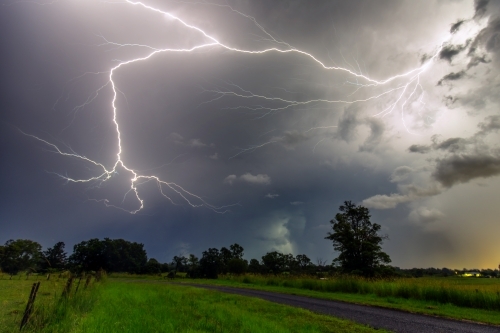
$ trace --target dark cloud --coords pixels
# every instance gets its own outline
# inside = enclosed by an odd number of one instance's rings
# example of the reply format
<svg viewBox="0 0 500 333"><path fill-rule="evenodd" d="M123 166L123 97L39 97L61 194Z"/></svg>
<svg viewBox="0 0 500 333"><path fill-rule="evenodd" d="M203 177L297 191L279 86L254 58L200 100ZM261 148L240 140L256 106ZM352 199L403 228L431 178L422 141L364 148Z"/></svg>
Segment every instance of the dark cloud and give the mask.
<svg viewBox="0 0 500 333"><path fill-rule="evenodd" d="M464 44L465 45L447 45L443 47L439 54L440 59L446 60L451 63L453 58L454 57L466 49L468 45Z"/></svg>
<svg viewBox="0 0 500 333"><path fill-rule="evenodd" d="M453 72L446 75L438 81L437 85L443 85L441 84L445 81L454 81L458 80L462 78L466 75L466 72L463 70L457 73Z"/></svg>
<svg viewBox="0 0 500 333"><path fill-rule="evenodd" d="M406 166L401 166L397 168L396 168L391 175L390 180L392 182L400 182L405 180L408 179L409 175L415 170L410 167Z"/></svg>
<svg viewBox="0 0 500 333"><path fill-rule="evenodd" d="M466 20L458 20L456 23L452 24L452 25L450 29L450 33L455 33L459 30L461 26L465 21Z"/></svg>
<svg viewBox="0 0 500 333"><path fill-rule="evenodd" d="M470 55L470 59L471 58L466 68L469 69L476 66L480 64L486 64L490 62L491 61L486 58L486 55L477 55L473 54L475 55Z"/></svg>
<svg viewBox="0 0 500 333"><path fill-rule="evenodd" d="M500 116L498 115L492 115L494 116L489 116L485 118L485 122L481 122L478 126L479 127L481 131L479 133L483 134L487 134L491 132L497 132L500 128Z"/></svg>
<svg viewBox="0 0 500 333"><path fill-rule="evenodd" d="M420 59L420 63L423 64L427 62L427 60L431 58L432 56L428 54L424 53L421 57Z"/></svg>
<svg viewBox="0 0 500 333"><path fill-rule="evenodd" d="M490 0L475 0L474 3L474 7L475 11L474 18L478 18L483 16L486 12L489 1Z"/></svg>
<svg viewBox="0 0 500 333"><path fill-rule="evenodd" d="M454 153L462 151L464 151L466 146L469 142L469 140L461 138L451 138L439 143L435 145L435 149L445 150L449 152Z"/></svg>
<svg viewBox="0 0 500 333"><path fill-rule="evenodd" d="M310 138L305 134L296 130L291 130L293 131L285 131L284 135L282 137L273 139L271 140L278 140L288 149L293 149L298 145L308 140Z"/></svg>
<svg viewBox="0 0 500 333"><path fill-rule="evenodd" d="M472 58L469 67L482 63L486 63L489 62L484 55L477 53L479 48L483 47L487 52L492 53L497 56L500 51L500 17L491 17L488 21L488 25L479 32L472 42L469 50L468 55Z"/></svg>
<svg viewBox="0 0 500 333"><path fill-rule="evenodd" d="M417 153L424 154L430 152L432 149L432 147L427 145L421 145L413 144L415 145L411 145L408 149L409 152L413 153Z"/></svg>
<svg viewBox="0 0 500 333"><path fill-rule="evenodd" d="M500 174L500 156L493 156L486 154L472 154L470 155L462 154L460 155L453 155L449 157L437 160L436 170L433 173L433 177L445 187L451 187L454 185L461 183L466 183L475 178L486 178L498 175Z"/></svg>
<svg viewBox="0 0 500 333"><path fill-rule="evenodd" d="M357 106L352 105L345 108L343 113L338 122L336 138L347 142L351 142L357 138L357 129L361 126L368 126L370 130L370 134L359 147L359 152L373 152L376 147L381 143L385 130L385 126L384 122L376 118L363 118L359 117L359 110Z"/></svg>
<svg viewBox="0 0 500 333"><path fill-rule="evenodd" d="M361 123L357 116L357 108L354 106L350 106L345 108L341 118L338 123L338 130L337 132L340 139L349 142L353 140L356 136L356 130L357 126Z"/></svg>
<svg viewBox="0 0 500 333"><path fill-rule="evenodd" d="M370 135L359 148L359 151L366 152L373 152L376 147L381 143L385 129L385 125L381 120L373 118L368 118L367 122L370 128Z"/></svg>
<svg viewBox="0 0 500 333"><path fill-rule="evenodd" d="M232 91L245 95L250 91L260 95L289 100L354 100L374 96L405 83L403 78L376 87L362 86L366 81L338 71L327 71L301 55L272 53L258 56L239 54L216 47L187 54L160 53L148 60L116 70L118 118L126 166L160 177L177 189L181 187L214 205L242 204L223 216L203 207L193 207L166 187L159 189L173 201L164 198L153 181L137 184L146 207L134 216L90 200L99 189L81 184L66 184L48 170L67 175L91 173L84 167L77 171L78 161L46 152L48 147L11 131L0 130L1 172L0 229L4 238L33 238L49 246L62 239L70 249L72 244L93 237L118 237L145 243L149 255L166 262L175 254L193 253L237 242L244 246L249 259L274 249L330 259L336 255L324 237L327 230L316 227L328 223L343 200L359 201L370 196L370 207L391 208L440 193L434 186L407 184L422 177L422 165L429 164L428 156L404 155L400 151L420 139L401 130L401 98L393 113L381 118L369 118L399 97L396 91L373 100L348 105L315 103L283 109L279 101L219 95L217 91ZM106 72L120 61L151 52L141 47L95 47L103 42L96 34L116 42L149 44L155 47L189 47L208 40L197 32L145 10L135 10L125 6L101 6L99 1L58 1L42 10L28 2L0 10L0 28L9 32L3 40L0 83L4 98L0 99L2 123L11 123L98 161L112 166L117 152L116 127L111 118L111 86L104 86L96 99L73 117L72 108L86 101L110 77ZM380 80L418 66L417 53L427 60L434 55L436 38L450 29L459 36L467 30L454 12L466 13L465 5L447 1L432 2L425 6L412 1L384 0L384 5L369 1L309 1L228 0L234 8L252 16L276 37L312 54L328 65L342 66ZM253 22L225 8L207 4L148 0L149 4L174 12L233 46L253 50L275 45ZM432 69L420 75L427 108L440 108L440 90L433 86L448 65L447 61L431 62ZM380 213L377 221L399 216L400 232L388 232L397 239L409 239L415 235L408 228L408 206ZM484 64L491 56L480 58L486 50L496 50L494 34L485 32L478 42L470 63ZM410 151L456 154L460 141L413 147ZM135 199L128 182L115 194L118 203ZM440 215L432 211L419 211L418 220L425 224ZM477 93L474 99L489 101L496 90L493 83L490 90ZM453 46L441 55L455 66L462 57L453 55ZM455 80L463 92L474 79L474 73L468 73L468 80ZM485 120L481 131L495 132L495 121ZM130 173L122 171L112 179L131 178ZM373 197L377 193L393 193L400 190L401 194ZM67 83L86 72L104 72L98 75L89 74ZM418 111L414 109L406 114L409 121ZM339 124L338 129L313 129ZM188 197L197 206L200 200ZM402 256L401 265L410 265ZM73 125L61 133L71 120ZM128 206L135 209L137 199Z"/></svg>

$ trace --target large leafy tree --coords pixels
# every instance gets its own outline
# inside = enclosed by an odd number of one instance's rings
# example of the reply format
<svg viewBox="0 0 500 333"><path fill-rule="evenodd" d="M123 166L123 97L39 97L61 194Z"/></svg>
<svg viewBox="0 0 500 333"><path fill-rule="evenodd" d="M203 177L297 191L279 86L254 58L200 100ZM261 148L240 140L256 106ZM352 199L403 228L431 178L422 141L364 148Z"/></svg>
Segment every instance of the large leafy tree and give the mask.
<svg viewBox="0 0 500 333"><path fill-rule="evenodd" d="M51 269L56 270L61 270L65 268L67 264L67 255L64 250L65 246L65 242L58 242L52 247L43 252L41 262L41 266L43 270Z"/></svg>
<svg viewBox="0 0 500 333"><path fill-rule="evenodd" d="M200 272L203 277L209 278L216 279L219 273L221 273L222 265L220 251L216 248L209 248L208 250L203 252L200 261Z"/></svg>
<svg viewBox="0 0 500 333"><path fill-rule="evenodd" d="M248 267L248 271L251 273L260 273L262 269L262 267L258 260L254 258L255 259L251 259Z"/></svg>
<svg viewBox="0 0 500 333"><path fill-rule="evenodd" d="M273 252L268 252L263 256L262 257L262 263L264 270L265 268L265 273L269 273L276 274L283 272L286 268L286 260L285 256L281 253L276 251L271 251Z"/></svg>
<svg viewBox="0 0 500 333"><path fill-rule="evenodd" d="M237 243L233 243L235 244L230 245L230 249L232 257L233 258L239 259L243 259L244 252L244 248L238 244Z"/></svg>
<svg viewBox="0 0 500 333"><path fill-rule="evenodd" d="M15 275L20 271L28 270L35 271L37 270L41 255L41 245L35 241L23 239L19 239L15 240L8 240L2 248L0 260L0 266L3 271L11 275Z"/></svg>
<svg viewBox="0 0 500 333"><path fill-rule="evenodd" d="M73 269L79 271L95 271L103 269L109 272L119 272L140 273L147 262L147 255L143 245L135 242L131 242L121 239L113 239L105 238L104 240L92 239L78 243L74 247L73 254L69 257L69 261Z"/></svg>
<svg viewBox="0 0 500 333"><path fill-rule="evenodd" d="M154 258L150 258L145 265L143 269L143 273L152 275L161 273L161 264Z"/></svg>
<svg viewBox="0 0 500 333"><path fill-rule="evenodd" d="M172 260L172 263L175 268L176 271L179 272L184 272L186 271L189 259L184 256L174 256Z"/></svg>
<svg viewBox="0 0 500 333"><path fill-rule="evenodd" d="M392 261L388 255L382 251L381 245L386 237L379 234L381 226L370 221L370 217L369 210L361 205L357 206L350 201L346 201L339 208L340 212L336 214L335 218L331 220L332 230L325 238L333 241L333 246L335 250L339 252L339 256L333 262L338 264L344 273L353 274L360 274L366 276L373 276L386 264Z"/></svg>
<svg viewBox="0 0 500 333"><path fill-rule="evenodd" d="M121 239L114 239L104 238L104 247L107 271L114 272L120 272L139 273L146 264L147 262L147 254L142 243L132 242Z"/></svg>
<svg viewBox="0 0 500 333"><path fill-rule="evenodd" d="M219 252L220 259L221 265L221 273L225 273L224 274L228 273L228 265L229 261L233 259L233 256L231 251L225 247L222 247Z"/></svg>
<svg viewBox="0 0 500 333"><path fill-rule="evenodd" d="M295 264L300 272L307 272L313 269L315 267L308 256L304 254L300 254L295 257Z"/></svg>
<svg viewBox="0 0 500 333"><path fill-rule="evenodd" d="M97 271L101 269L108 270L106 257L105 254L105 243L96 238L87 241L83 241L75 245L74 244L73 253L69 258L69 262L73 270L80 271Z"/></svg>

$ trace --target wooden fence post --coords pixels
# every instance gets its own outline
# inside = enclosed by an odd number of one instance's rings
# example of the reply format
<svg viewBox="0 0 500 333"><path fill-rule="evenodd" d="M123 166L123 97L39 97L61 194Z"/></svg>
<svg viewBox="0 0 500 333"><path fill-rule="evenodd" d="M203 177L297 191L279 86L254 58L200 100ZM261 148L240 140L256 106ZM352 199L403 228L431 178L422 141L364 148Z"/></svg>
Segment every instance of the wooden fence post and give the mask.
<svg viewBox="0 0 500 333"><path fill-rule="evenodd" d="M84 288L86 289L90 283L92 277L90 274L88 275L87 276Z"/></svg>
<svg viewBox="0 0 500 333"><path fill-rule="evenodd" d="M72 286L73 280L73 276L70 276L67 281L66 285L63 291L62 296L66 298L69 297L71 288Z"/></svg>
<svg viewBox="0 0 500 333"><path fill-rule="evenodd" d="M77 294L81 280L82 280L82 276L80 275L77 286L75 292L75 296Z"/></svg>
<svg viewBox="0 0 500 333"><path fill-rule="evenodd" d="M40 282L38 282L33 284L31 291L25 311L20 325L20 331L21 331L28 321L29 318L33 310L33 306L39 286L40 286Z"/></svg>

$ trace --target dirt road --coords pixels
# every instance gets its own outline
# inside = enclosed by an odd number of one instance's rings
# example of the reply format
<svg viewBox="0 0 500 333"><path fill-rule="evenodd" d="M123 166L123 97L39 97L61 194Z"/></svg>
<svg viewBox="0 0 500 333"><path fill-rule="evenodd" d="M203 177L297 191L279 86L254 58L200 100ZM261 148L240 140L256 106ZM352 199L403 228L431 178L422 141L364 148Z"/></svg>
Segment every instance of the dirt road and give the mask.
<svg viewBox="0 0 500 333"><path fill-rule="evenodd" d="M259 298L278 303L302 308L319 313L344 318L376 328L383 328L394 332L407 333L431 333L435 332L444 333L500 333L500 327L447 319L429 316L409 313L401 311L360 305L337 301L318 299L301 296L276 293L264 291L249 289L209 285L191 284L181 283L184 285L209 289L246 296Z"/></svg>

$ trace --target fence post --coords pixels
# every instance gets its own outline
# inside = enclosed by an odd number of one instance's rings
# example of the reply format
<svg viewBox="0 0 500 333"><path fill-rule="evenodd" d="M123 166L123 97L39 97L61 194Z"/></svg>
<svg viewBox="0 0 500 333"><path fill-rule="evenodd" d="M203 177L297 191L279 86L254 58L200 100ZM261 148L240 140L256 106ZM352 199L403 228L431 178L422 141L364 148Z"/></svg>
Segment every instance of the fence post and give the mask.
<svg viewBox="0 0 500 333"><path fill-rule="evenodd" d="M84 288L86 289L88 286L91 280L92 276L90 274L88 275L87 276Z"/></svg>
<svg viewBox="0 0 500 333"><path fill-rule="evenodd" d="M82 280L82 276L80 275L77 286L75 292L75 296L77 294L81 280Z"/></svg>
<svg viewBox="0 0 500 333"><path fill-rule="evenodd" d="M25 311L20 325L20 332L22 329L28 321L29 318L33 310L33 306L39 286L40 286L40 282L37 282L33 284L31 291Z"/></svg>
<svg viewBox="0 0 500 333"><path fill-rule="evenodd" d="M62 296L66 298L69 297L71 288L72 286L73 280L73 276L70 276L67 281L66 285L63 291Z"/></svg>

